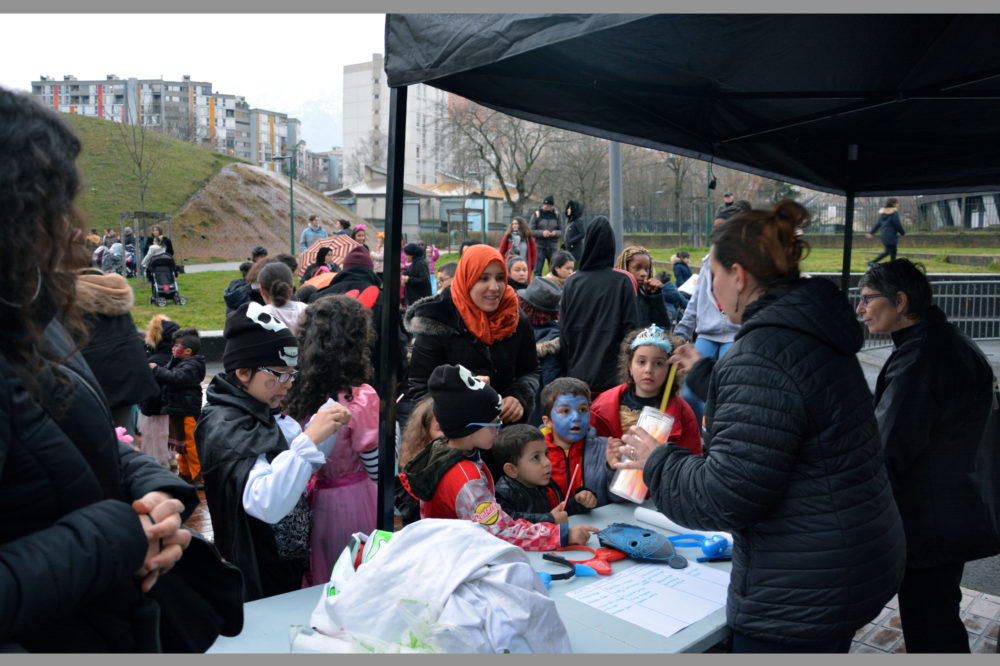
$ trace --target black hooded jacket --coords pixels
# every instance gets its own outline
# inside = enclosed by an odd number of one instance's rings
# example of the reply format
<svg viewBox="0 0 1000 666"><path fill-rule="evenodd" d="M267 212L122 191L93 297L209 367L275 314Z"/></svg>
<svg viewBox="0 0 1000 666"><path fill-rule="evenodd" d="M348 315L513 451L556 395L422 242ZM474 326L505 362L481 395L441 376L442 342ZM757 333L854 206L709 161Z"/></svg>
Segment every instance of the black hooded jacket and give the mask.
<svg viewBox="0 0 1000 666"><path fill-rule="evenodd" d="M416 252L410 265L406 270L407 281L404 287L404 298L407 308L417 301L432 294L429 267L425 251L416 244L409 251Z"/></svg>
<svg viewBox="0 0 1000 666"><path fill-rule="evenodd" d="M272 526L246 513L241 500L250 474L259 455L264 453L269 461L288 448L287 442L269 407L230 383L219 373L212 380L206 391L206 404L194 432L195 441L205 484L205 493L214 528L215 544L224 558L239 567L243 573L248 601L299 589L304 568L301 563L279 558Z"/></svg>
<svg viewBox="0 0 1000 666"><path fill-rule="evenodd" d="M613 269L615 258L615 240L607 217L599 216L589 223L584 241L583 253L576 272L566 280L560 307L560 350L566 375L584 380L588 383L592 392L601 392L619 384L618 377L619 348L621 341L628 332L640 327L635 288L629 276Z"/></svg>
<svg viewBox="0 0 1000 666"><path fill-rule="evenodd" d="M735 540L727 607L727 622L734 631L762 640L798 646L847 639L878 614L899 587L905 562L905 542L900 515L893 500L870 394L856 355L863 341L862 331L848 302L833 283L819 277L772 289L747 307L733 347L714 365L707 389L703 458L673 443L658 448L650 455L642 472L658 508L673 520L694 529L730 531ZM714 363L704 358L695 368Z"/></svg>
<svg viewBox="0 0 1000 666"><path fill-rule="evenodd" d="M568 215L567 216L567 224L564 236L563 245L563 249L569 252L573 255L576 262L580 262L582 256L583 246L586 230L586 222L583 217L583 205L571 199L567 204Z"/></svg>
<svg viewBox="0 0 1000 666"><path fill-rule="evenodd" d="M921 322L892 333L895 348L878 376L875 392L875 406L893 492L902 517L907 541L907 567L914 568L930 567L987 557L1000 552L1000 539L989 526L986 511L972 479L976 453L992 403L993 370L977 345L946 319L944 312L934 305ZM946 534L963 535L958 539L942 538Z"/></svg>

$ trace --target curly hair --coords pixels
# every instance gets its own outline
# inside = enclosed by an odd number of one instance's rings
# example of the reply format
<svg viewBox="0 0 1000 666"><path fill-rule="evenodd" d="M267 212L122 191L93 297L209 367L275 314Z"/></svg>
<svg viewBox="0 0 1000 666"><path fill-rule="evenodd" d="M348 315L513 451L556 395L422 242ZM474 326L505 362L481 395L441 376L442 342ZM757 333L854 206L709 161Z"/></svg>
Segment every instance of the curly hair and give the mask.
<svg viewBox="0 0 1000 666"><path fill-rule="evenodd" d="M371 312L358 301L344 295L331 295L318 299L305 310L297 332L300 375L289 391L285 403L287 413L297 420L307 419L329 398L345 390L349 401L353 399L352 388L366 382L371 375L370 352L374 338Z"/></svg>
<svg viewBox="0 0 1000 666"><path fill-rule="evenodd" d="M73 202L82 184L75 162L81 150L81 143L67 124L54 112L43 107L28 95L0 88L0 245L4 253L0 266L0 284L4 285L0 307L0 332L5 348L30 368L40 369L42 362L32 351L41 337L43 329L55 312L72 336L78 350L86 342L86 325L75 303L75 269L88 265L89 254L84 245L81 230L84 226L83 216ZM29 388L37 391L38 383Z"/></svg>
<svg viewBox="0 0 1000 666"><path fill-rule="evenodd" d="M399 469L402 470L414 456L425 448L433 439L431 429L435 422L433 411L433 399L428 396L419 401L413 408L402 432L399 459Z"/></svg>

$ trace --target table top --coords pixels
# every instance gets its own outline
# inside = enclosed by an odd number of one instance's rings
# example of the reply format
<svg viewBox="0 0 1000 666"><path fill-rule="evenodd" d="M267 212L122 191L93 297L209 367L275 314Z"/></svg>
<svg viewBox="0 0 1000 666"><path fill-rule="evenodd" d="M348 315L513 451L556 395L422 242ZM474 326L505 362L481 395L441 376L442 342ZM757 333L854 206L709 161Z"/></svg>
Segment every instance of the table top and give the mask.
<svg viewBox="0 0 1000 666"><path fill-rule="evenodd" d="M566 594L597 581L592 577L574 577L568 580L556 580L551 583L549 592L565 625L574 653L662 653L703 652L728 636L724 607L669 637L665 637L571 598ZM290 628L294 625L309 625L310 616L320 597L323 586L319 585L247 603L244 608L244 629L237 637L219 637L207 652L212 653L288 653L290 649ZM645 525L635 520L634 510L637 505L630 502L621 504L610 504L570 518L570 525L585 524L603 528L614 521ZM558 573L566 569L542 559L542 552L525 552L536 570ZM693 562L701 553L700 548L678 547L678 552ZM617 573L637 564L631 558L612 563L612 572ZM732 569L730 562L713 562L702 564L725 571ZM587 559L587 553L571 551L565 554L568 559L579 560ZM592 549L600 546L593 536L588 544ZM674 533L655 527L656 532L669 536ZM648 501L644 506L654 508Z"/></svg>

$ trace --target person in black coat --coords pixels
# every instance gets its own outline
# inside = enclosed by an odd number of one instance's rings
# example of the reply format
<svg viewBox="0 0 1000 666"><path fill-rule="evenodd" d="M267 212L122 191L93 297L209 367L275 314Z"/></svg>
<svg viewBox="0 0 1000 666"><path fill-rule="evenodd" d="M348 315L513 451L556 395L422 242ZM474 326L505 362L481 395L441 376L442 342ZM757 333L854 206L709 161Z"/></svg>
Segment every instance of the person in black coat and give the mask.
<svg viewBox="0 0 1000 666"><path fill-rule="evenodd" d="M0 418L0 588L0 643L5 651L52 652L154 652L162 650L161 608L156 589L167 585L192 536L180 526L197 508L197 494L153 460L117 440L109 406L79 347L87 326L77 306L75 269L88 263L73 202L82 184L75 162L82 145L64 120L26 95L0 89L0 232L6 242L0 243Z"/></svg>
<svg viewBox="0 0 1000 666"><path fill-rule="evenodd" d="M428 393L427 382L433 369L442 364L461 364L477 375L489 376L490 385L504 399L500 417L506 423L526 422L531 415L539 382L540 372L532 327L525 317L521 317L515 292L506 283L506 270L500 253L489 245L479 244L467 248L460 261L451 285L438 294L421 300L407 309L404 319L406 330L415 336L409 365L407 397L413 405Z"/></svg>
<svg viewBox="0 0 1000 666"><path fill-rule="evenodd" d="M883 252L878 255L868 264L869 269L883 258L888 256L891 261L897 259L898 237L905 234L898 211L898 199L890 197L886 201L884 207L879 210L879 216L870 232L866 234L866 238L871 239L876 232L880 230L880 239L884 247Z"/></svg>
<svg viewBox="0 0 1000 666"><path fill-rule="evenodd" d="M401 278L404 288L404 299L406 307L409 307L420 299L431 295L431 285L429 264L426 259L425 250L416 243L410 243L403 248L404 252L410 259L410 264Z"/></svg>
<svg viewBox="0 0 1000 666"><path fill-rule="evenodd" d="M551 194L544 198L542 206L532 212L528 225L534 237L536 245L537 258L534 268L535 277L543 275L543 266L547 258L550 264L553 256L558 250L564 231L563 223L554 205L554 198Z"/></svg>
<svg viewBox="0 0 1000 666"><path fill-rule="evenodd" d="M733 652L848 652L855 632L878 615L897 590L905 566L906 542L882 453L878 427L864 375L856 356L864 339L848 301L832 282L821 278L801 278L798 265L807 244L798 231L808 223L808 212L796 202L783 201L770 211L755 210L731 219L712 232L710 262L714 292L727 317L741 325L734 346L720 360L702 359L690 344L677 349L671 359L706 403L703 457L673 443L661 444L637 428L623 437L622 453L635 457L636 463L614 463L618 467L640 468L658 509L673 520L692 529L730 531L733 536L733 564L727 604L727 622L733 633Z"/></svg>
<svg viewBox="0 0 1000 666"><path fill-rule="evenodd" d="M636 302L636 288L631 277L613 268L615 261L615 243L608 218L600 216L591 221L587 229L582 257L575 272L566 279L560 306L560 351L566 375L586 381L594 395L619 384L619 371L618 366L621 341L628 332L641 327Z"/></svg>
<svg viewBox="0 0 1000 666"><path fill-rule="evenodd" d="M571 199L567 204L566 213L566 217L567 223L562 248L573 255L576 262L579 262L582 257L583 247L583 243L586 231L586 221L583 217L584 211L582 204Z"/></svg>
<svg viewBox="0 0 1000 666"><path fill-rule="evenodd" d="M137 331L130 313L135 299L132 290L125 278L115 273L105 274L97 268L86 268L76 272L77 305L85 312L89 335L87 343L82 351L109 403L115 425L125 427L129 434L136 435L135 421L132 416L133 406L158 395L159 387L146 366L146 354L142 338Z"/></svg>
<svg viewBox="0 0 1000 666"><path fill-rule="evenodd" d="M1000 538L993 529L973 479L977 451L992 404L994 374L981 349L949 320L933 302L930 286L924 273L907 259L900 259L873 266L858 282L862 300L856 310L872 334L891 334L895 349L880 372L876 384L874 400L889 476L906 535L907 567L899 592L899 610L907 652L970 652L966 629L960 617L961 581L965 562L1000 553Z"/></svg>

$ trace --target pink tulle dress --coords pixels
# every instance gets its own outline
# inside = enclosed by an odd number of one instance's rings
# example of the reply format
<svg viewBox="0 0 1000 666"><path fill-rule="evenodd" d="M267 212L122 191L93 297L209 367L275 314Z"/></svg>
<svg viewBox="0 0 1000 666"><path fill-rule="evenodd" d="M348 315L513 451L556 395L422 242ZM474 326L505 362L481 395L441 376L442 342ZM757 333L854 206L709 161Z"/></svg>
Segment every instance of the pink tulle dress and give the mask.
<svg viewBox="0 0 1000 666"><path fill-rule="evenodd" d="M377 485L369 477L358 454L378 448L379 399L374 389L367 383L353 389L353 400L347 401L344 391L337 396L337 401L350 411L351 421L335 435L337 440L326 463L311 479L307 495L312 511L313 523L311 537L310 569L305 581L309 586L327 582L333 566L354 532L371 533L377 526ZM332 404L332 398L323 405Z"/></svg>

